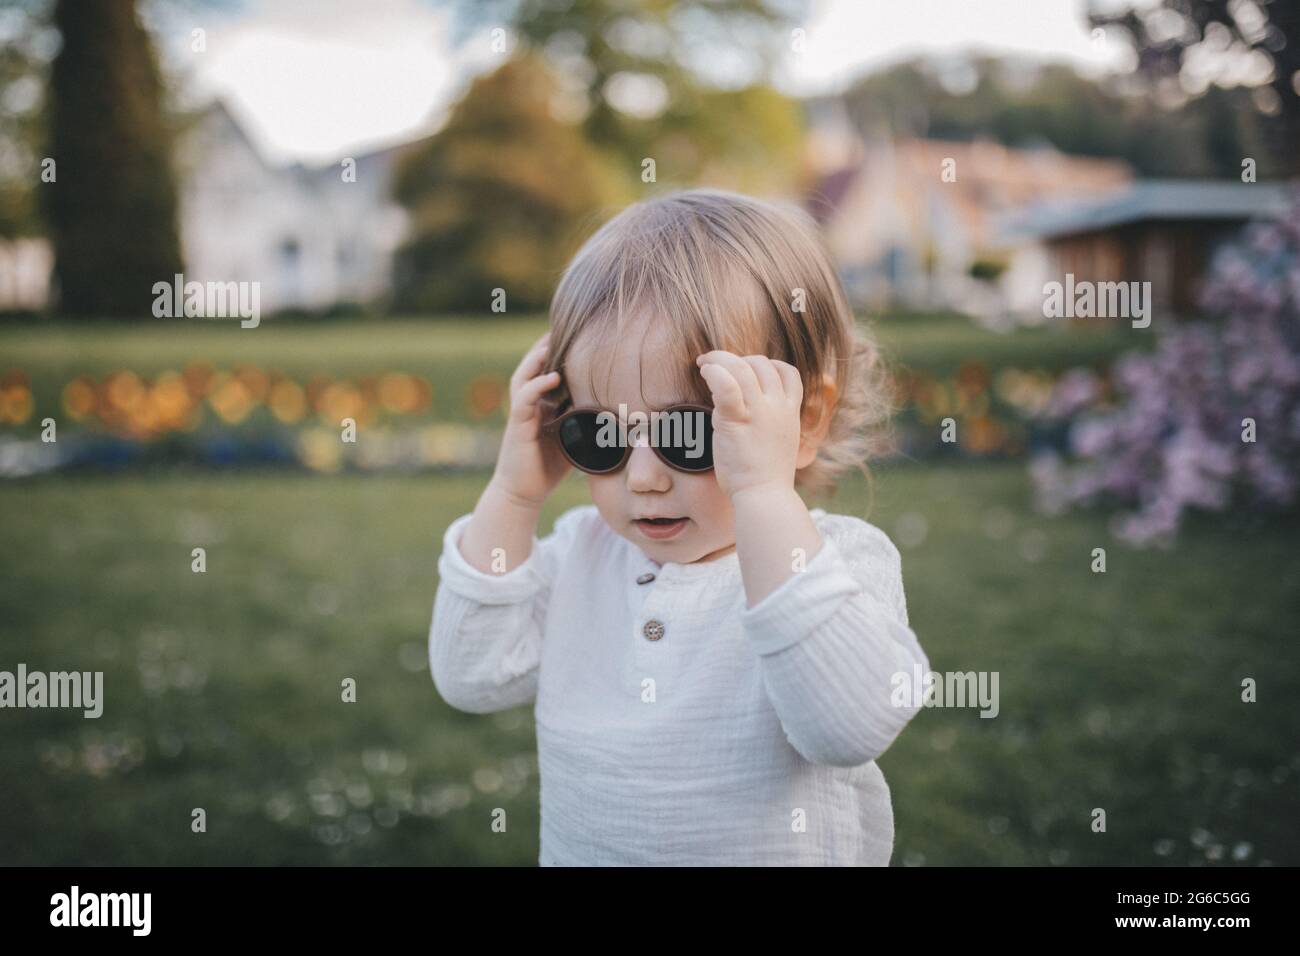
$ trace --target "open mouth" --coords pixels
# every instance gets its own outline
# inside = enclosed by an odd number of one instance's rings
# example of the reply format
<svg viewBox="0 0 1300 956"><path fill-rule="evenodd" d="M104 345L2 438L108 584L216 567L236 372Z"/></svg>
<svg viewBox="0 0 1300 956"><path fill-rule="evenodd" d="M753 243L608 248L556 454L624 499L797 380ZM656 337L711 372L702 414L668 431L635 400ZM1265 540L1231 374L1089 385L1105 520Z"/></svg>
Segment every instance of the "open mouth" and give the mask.
<svg viewBox="0 0 1300 956"><path fill-rule="evenodd" d="M685 517L638 518L633 522L643 534L654 539L661 539L673 536L680 532L686 525L689 520Z"/></svg>

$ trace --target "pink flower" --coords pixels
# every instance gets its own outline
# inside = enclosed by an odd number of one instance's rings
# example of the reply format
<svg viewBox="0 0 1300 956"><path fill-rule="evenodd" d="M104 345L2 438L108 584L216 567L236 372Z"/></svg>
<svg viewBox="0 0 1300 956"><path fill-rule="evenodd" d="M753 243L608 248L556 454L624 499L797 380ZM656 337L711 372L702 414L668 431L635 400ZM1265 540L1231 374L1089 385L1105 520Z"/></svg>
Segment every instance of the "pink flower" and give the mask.
<svg viewBox="0 0 1300 956"><path fill-rule="evenodd" d="M1135 543L1169 543L1188 508L1219 510L1232 505L1290 505L1300 491L1300 192L1284 220L1251 225L1237 245L1223 248L1212 263L1201 302L1206 310L1224 315L1221 321L1184 323L1165 328L1153 353L1128 352L1114 363L1113 379L1121 400L1118 408L1103 413L1096 408L1100 390L1094 373L1079 368L1063 376L1046 406L1049 417L1079 416L1070 429L1070 448L1078 461L1071 466L1058 460L1031 465L1031 476L1043 496L1059 508L1104 496L1126 502L1133 510L1116 518L1115 533Z"/></svg>

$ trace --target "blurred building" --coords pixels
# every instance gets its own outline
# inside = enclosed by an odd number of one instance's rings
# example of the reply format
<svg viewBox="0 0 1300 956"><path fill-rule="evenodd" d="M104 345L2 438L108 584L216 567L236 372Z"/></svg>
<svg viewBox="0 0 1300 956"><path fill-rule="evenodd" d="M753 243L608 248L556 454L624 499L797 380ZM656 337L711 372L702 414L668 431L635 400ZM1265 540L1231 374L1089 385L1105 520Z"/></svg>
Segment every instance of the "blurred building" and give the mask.
<svg viewBox="0 0 1300 956"><path fill-rule="evenodd" d="M45 239L32 237L23 237L9 240L0 240L0 309L25 310L38 311L44 308L48 300L49 280L53 266L51 246Z"/></svg>
<svg viewBox="0 0 1300 956"><path fill-rule="evenodd" d="M1134 174L1126 162L1065 155L1052 148L1012 149L990 141L960 142L860 135L832 99L810 103L808 153L818 181L806 205L822 226L850 297L863 307L950 308L978 314L1002 311L1007 297L1006 284L1023 274L1038 274L1046 265L1046 252L1034 242L1021 250L999 245L998 221L1013 211L1047 200L1077 199L1111 193L1131 182Z"/></svg>
<svg viewBox="0 0 1300 956"><path fill-rule="evenodd" d="M1203 278L1216 249L1254 218L1281 216L1287 205L1285 183L1245 183L1217 180L1141 180L1115 193L1075 202L1052 201L1035 204L1009 216L999 227L1001 241L1009 248L1042 250L1035 270L1026 270L1023 282L1012 291L1010 308L1025 315L1042 310L1042 284L1073 275L1076 282L1151 282L1151 304L1157 308L1183 314L1196 312Z"/></svg>
<svg viewBox="0 0 1300 956"><path fill-rule="evenodd" d="M176 151L181 187L181 229L187 281L260 281L262 310L321 309L345 303L370 303L383 298L389 290L391 259L405 229L405 211L390 198L394 160L414 142L346 158L321 167L271 166L259 153L228 109L219 101L206 110Z"/></svg>
<svg viewBox="0 0 1300 956"><path fill-rule="evenodd" d="M176 144L182 250L186 281L213 282L247 281L260 283L260 310L267 312L290 309L320 310L344 304L367 304L383 300L390 290L392 257L405 232L405 211L390 198L394 163L404 150L418 147L420 140L353 156L319 167L272 165L262 156L225 105L216 101L201 113ZM36 238L0 243L0 308L40 310L47 304L53 256L47 239Z"/></svg>

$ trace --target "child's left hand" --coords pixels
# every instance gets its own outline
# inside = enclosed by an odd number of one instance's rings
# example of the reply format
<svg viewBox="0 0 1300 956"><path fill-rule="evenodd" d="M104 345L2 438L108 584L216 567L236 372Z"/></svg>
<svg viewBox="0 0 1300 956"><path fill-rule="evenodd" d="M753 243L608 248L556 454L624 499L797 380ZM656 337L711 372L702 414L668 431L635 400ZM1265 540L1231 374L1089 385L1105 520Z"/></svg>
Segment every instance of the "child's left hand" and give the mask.
<svg viewBox="0 0 1300 956"><path fill-rule="evenodd" d="M721 349L702 354L696 359L714 400L713 429L714 472L721 488L731 498L754 489L793 490L801 428L800 415L803 387L798 370L788 363L757 355L742 357Z"/></svg>

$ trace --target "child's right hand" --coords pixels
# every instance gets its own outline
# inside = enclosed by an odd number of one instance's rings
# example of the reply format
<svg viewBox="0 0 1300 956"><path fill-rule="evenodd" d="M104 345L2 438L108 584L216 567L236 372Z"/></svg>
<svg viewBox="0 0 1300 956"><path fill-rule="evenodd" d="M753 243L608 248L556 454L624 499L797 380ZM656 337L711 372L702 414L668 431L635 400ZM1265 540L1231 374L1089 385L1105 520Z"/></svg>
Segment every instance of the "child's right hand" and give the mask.
<svg viewBox="0 0 1300 956"><path fill-rule="evenodd" d="M540 506L553 491L571 467L553 441L541 433L542 418L541 397L562 381L558 372L538 375L544 365L549 344L549 330L528 351L512 375L510 383L510 408L501 448L492 480L500 489L521 502Z"/></svg>

